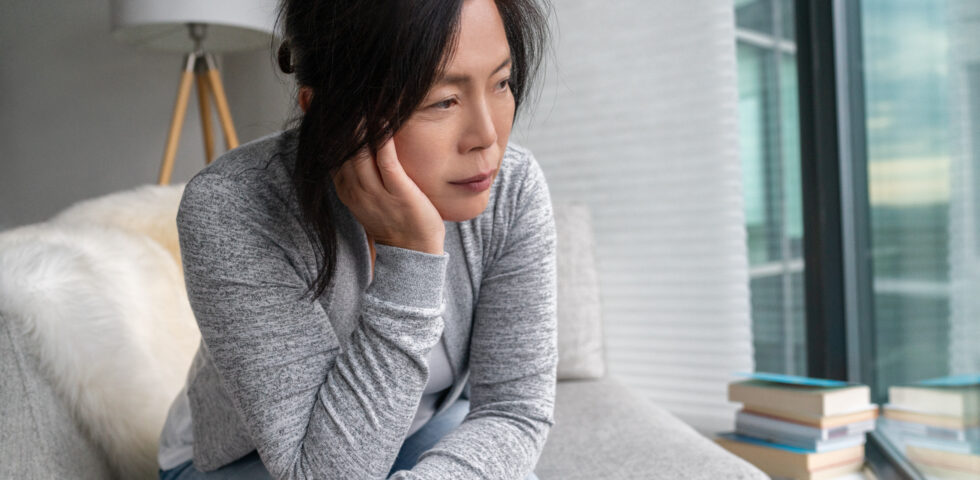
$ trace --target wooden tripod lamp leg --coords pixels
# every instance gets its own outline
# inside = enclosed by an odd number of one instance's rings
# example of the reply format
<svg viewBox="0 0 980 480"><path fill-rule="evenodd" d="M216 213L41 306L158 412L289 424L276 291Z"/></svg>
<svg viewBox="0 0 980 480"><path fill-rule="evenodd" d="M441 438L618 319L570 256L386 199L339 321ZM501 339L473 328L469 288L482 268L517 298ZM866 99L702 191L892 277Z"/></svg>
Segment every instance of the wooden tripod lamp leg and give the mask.
<svg viewBox="0 0 980 480"><path fill-rule="evenodd" d="M207 75L205 71L201 68L202 64L202 60L199 56L197 63L196 70L196 82L203 137L205 147L206 165L212 162L214 155L214 146L212 120L210 108L210 94Z"/></svg>
<svg viewBox="0 0 980 480"><path fill-rule="evenodd" d="M181 77L171 123L161 167L158 183L163 186L169 184L180 135L186 111L187 104L194 75L195 54L187 54L185 61L185 67Z"/></svg>
<svg viewBox="0 0 980 480"><path fill-rule="evenodd" d="M213 93L225 139L226 147L229 150L235 148L239 145L239 140L235 131L219 72L216 67L211 54L206 53L205 56L210 90Z"/></svg>

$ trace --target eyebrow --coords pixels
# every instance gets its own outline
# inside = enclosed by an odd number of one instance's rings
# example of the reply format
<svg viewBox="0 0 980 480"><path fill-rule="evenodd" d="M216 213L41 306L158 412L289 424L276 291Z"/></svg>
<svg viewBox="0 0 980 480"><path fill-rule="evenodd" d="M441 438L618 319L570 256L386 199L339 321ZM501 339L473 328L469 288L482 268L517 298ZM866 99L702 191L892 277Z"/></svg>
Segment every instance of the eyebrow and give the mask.
<svg viewBox="0 0 980 480"><path fill-rule="evenodd" d="M471 82L471 77L467 75L443 75L436 84L465 84ZM512 58L508 57L491 72L490 76L492 76L512 62Z"/></svg>

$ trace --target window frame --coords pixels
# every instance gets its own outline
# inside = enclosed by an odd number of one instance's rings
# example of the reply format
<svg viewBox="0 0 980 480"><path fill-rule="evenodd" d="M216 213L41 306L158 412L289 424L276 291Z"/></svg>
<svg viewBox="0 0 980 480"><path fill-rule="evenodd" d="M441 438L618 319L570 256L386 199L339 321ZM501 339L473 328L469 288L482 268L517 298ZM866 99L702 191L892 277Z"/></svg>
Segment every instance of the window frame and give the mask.
<svg viewBox="0 0 980 480"><path fill-rule="evenodd" d="M840 0L795 0L797 65L799 79L801 170L803 199L807 359L809 376L874 384L874 307L868 178L860 1ZM880 478L922 479L921 475L888 440L876 432L868 434L866 460Z"/></svg>
<svg viewBox="0 0 980 480"><path fill-rule="evenodd" d="M768 81L772 88L763 88L767 112L776 116L773 122L764 121L763 129L771 128L776 131L767 131L763 155L763 196L768 223L775 226L780 238L777 247L767 241L767 248L771 258L763 263L753 264L750 257L750 284L770 278L778 278L781 282L780 306L783 318L779 325L785 337L781 347L783 360L789 373L805 374L807 366L805 356L800 362L795 358L798 351L805 351L805 343L800 349L795 338L797 331L802 330L805 336L805 311L801 312L800 319L794 318L795 310L802 301L795 301L792 286L796 275L802 277L805 264L802 254L802 245L793 245L788 237L789 217L786 212L787 190L787 173L784 155L784 130L792 127L784 126L786 118L781 105L787 95L783 87L782 60L789 56L796 66L796 44L794 39L788 38L782 28L783 0L767 0L772 30L767 32L741 26L736 22L735 29L737 48L748 47L756 50L761 54L760 61L769 62L770 74L764 81Z"/></svg>

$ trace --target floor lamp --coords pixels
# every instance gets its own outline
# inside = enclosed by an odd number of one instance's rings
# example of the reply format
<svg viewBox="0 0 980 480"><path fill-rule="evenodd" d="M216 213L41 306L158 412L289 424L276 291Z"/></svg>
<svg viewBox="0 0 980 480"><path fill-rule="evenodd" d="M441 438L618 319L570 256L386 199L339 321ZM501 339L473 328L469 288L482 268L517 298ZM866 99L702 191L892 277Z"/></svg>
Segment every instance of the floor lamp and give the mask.
<svg viewBox="0 0 980 480"><path fill-rule="evenodd" d="M196 78L198 102L204 143L206 165L210 163L215 155L210 101L214 101L226 146L229 150L239 146L220 74L212 53L262 48L270 45L276 0L111 0L113 36L122 42L153 49L185 53L177 94L157 183L164 185L169 184L192 86Z"/></svg>

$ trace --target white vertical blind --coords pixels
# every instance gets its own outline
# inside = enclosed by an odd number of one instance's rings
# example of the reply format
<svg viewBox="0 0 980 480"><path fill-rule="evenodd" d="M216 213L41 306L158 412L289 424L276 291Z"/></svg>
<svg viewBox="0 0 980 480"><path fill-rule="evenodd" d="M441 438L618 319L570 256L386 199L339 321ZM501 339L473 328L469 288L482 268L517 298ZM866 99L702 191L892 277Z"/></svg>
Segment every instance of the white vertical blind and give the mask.
<svg viewBox="0 0 980 480"><path fill-rule="evenodd" d="M551 63L534 116L522 118L512 140L531 149L544 169L555 201L581 201L591 207L594 223L609 372L704 433L732 429L734 406L726 401L726 386L734 372L753 370L746 242L738 149L735 30L732 3L714 0L635 0L611 2L556 0L556 62Z"/></svg>

